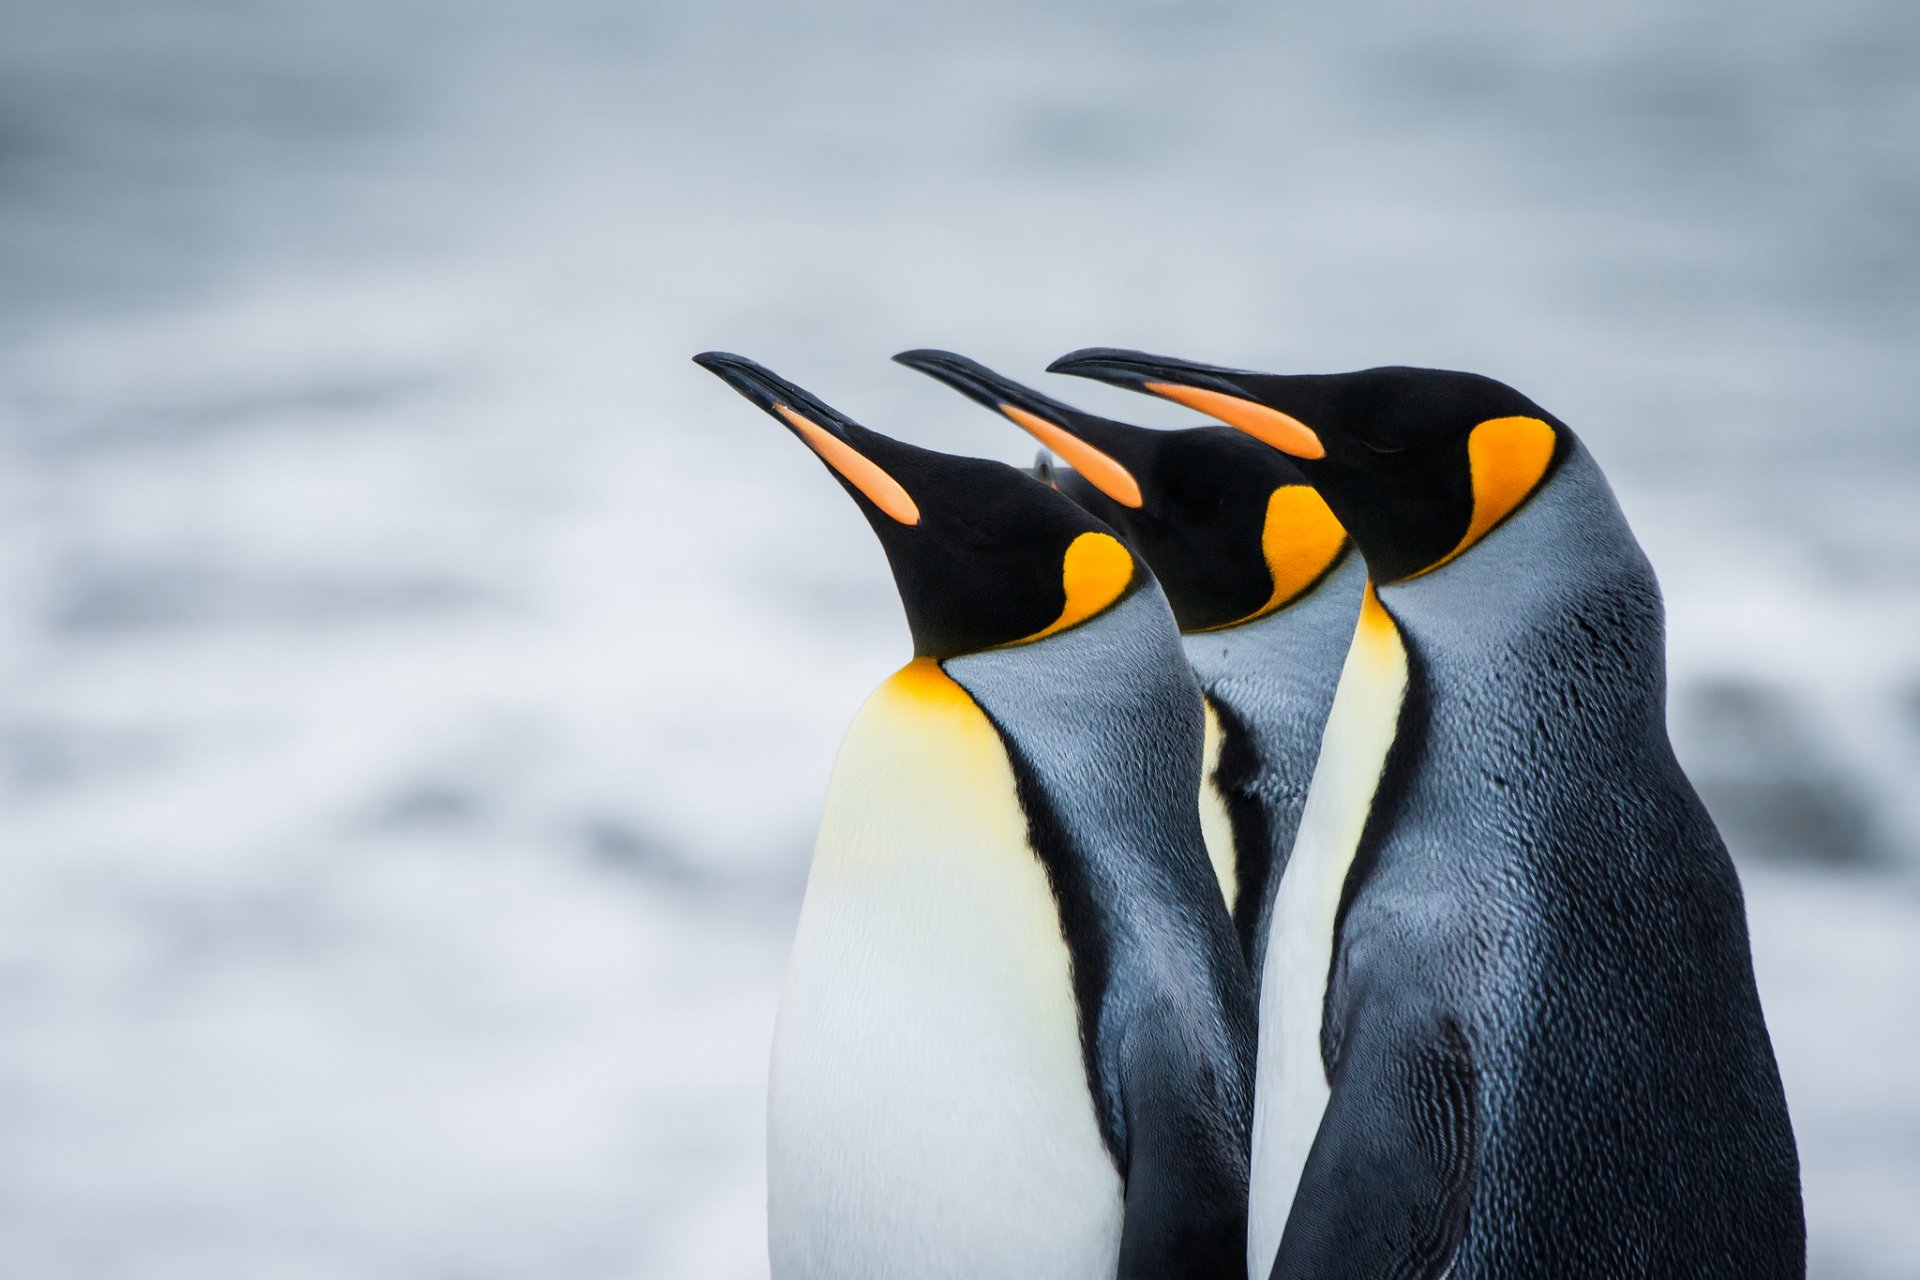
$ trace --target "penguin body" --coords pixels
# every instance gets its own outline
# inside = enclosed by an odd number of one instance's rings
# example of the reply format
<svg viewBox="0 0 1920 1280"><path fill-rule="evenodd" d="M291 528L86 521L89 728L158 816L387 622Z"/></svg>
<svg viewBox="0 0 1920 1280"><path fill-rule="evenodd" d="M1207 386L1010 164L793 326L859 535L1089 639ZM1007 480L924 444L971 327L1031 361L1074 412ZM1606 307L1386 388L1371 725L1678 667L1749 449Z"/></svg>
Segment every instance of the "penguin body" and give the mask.
<svg viewBox="0 0 1920 1280"><path fill-rule="evenodd" d="M1329 715L1292 853L1275 890L1258 1014L1264 1025L1255 1118L1255 1149L1261 1156L1250 1191L1249 1244L1250 1274L1264 1274L1278 1246L1306 1159L1317 1134L1331 1088L1321 1064L1323 1025L1340 906L1385 764L1397 736L1407 687L1407 651L1397 628L1368 588Z"/></svg>
<svg viewBox="0 0 1920 1280"><path fill-rule="evenodd" d="M929 659L898 672L872 695L851 727L834 770L779 1009L772 1061L769 1115L770 1247L777 1276L1013 1275L1108 1277L1115 1272L1124 1190L1089 1101L1069 951L1044 866L1032 851L1011 760L997 729L968 693Z"/></svg>
<svg viewBox="0 0 1920 1280"><path fill-rule="evenodd" d="M861 708L834 769L777 1020L769 1108L769 1242L775 1280L854 1277L1222 1277L1242 1274L1253 1039L1251 985L1210 872L1193 799L1203 752L1203 709L1166 602L1149 572L1089 515L1012 468L913 449L863 429L738 356L701 360L796 429L853 492L888 551L919 652Z"/></svg>
<svg viewBox="0 0 1920 1280"><path fill-rule="evenodd" d="M1344 1258L1353 1232L1387 1225L1393 1202L1424 1202L1432 1254L1463 1276L1802 1276L1805 1265L1796 1147L1754 983L1740 885L1721 838L1670 750L1665 728L1662 609L1657 583L1591 456L1570 439L1552 479L1483 545L1425 578L1380 587L1380 600L1409 654L1410 688L1339 925L1321 1035L1335 1063L1328 1103L1274 1273L1353 1274ZM1400 1162L1375 1205L1345 1201L1350 1185L1380 1179L1388 1152ZM1384 1142L1379 1099L1397 1089L1424 1095L1418 1109L1387 1108L1400 1131ZM1528 590L1515 593L1514 567L1528 566ZM1491 625L1460 626L1463 608Z"/></svg>
<svg viewBox="0 0 1920 1280"><path fill-rule="evenodd" d="M1723 843L1673 755L1666 735L1662 607L1657 584L1598 467L1569 429L1508 387L1474 376L1399 368L1301 379L1251 374L1124 352L1088 351L1060 364L1194 403L1290 450L1355 536L1377 584L1363 607L1274 914L1261 1007L1248 1272L1256 1276L1798 1276L1804 1273L1804 1231L1794 1139L1754 983L1739 883Z"/></svg>
<svg viewBox="0 0 1920 1280"><path fill-rule="evenodd" d="M1284 609L1237 626L1183 634L1181 644L1205 694L1209 718L1217 725L1216 749L1203 772L1203 813L1216 806L1227 821L1235 879L1227 896L1258 989L1263 982L1273 907L1301 822L1321 738L1333 704L1344 651L1352 635L1366 574L1359 556L1345 553L1318 584Z"/></svg>
<svg viewBox="0 0 1920 1280"><path fill-rule="evenodd" d="M1286 457L1227 427L1162 432L1088 414L952 352L916 349L894 357L1009 418L1071 464L1072 469L1047 467L1041 476L1117 532L1147 560L1172 601L1184 651L1205 695L1207 719L1200 805L1208 852L1256 982L1260 983L1274 893L1293 842L1365 578L1365 568L1316 494Z"/></svg>

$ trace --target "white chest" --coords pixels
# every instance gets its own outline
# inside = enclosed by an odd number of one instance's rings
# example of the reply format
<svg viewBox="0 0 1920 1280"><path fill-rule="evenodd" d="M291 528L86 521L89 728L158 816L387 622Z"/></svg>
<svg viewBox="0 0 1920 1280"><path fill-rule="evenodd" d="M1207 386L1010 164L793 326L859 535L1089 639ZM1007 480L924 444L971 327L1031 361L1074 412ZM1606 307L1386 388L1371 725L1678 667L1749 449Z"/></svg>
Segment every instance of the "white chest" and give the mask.
<svg viewBox="0 0 1920 1280"><path fill-rule="evenodd" d="M1330 1096L1320 1049L1323 1011L1339 903L1394 735L1407 683L1407 658L1397 630L1369 588L1333 703L1292 854L1278 888L1265 955L1260 1001L1248 1250L1250 1276L1269 1275L1303 1169Z"/></svg>
<svg viewBox="0 0 1920 1280"><path fill-rule="evenodd" d="M1066 947L1044 870L1029 847L1010 766L998 735L970 698L932 665L917 663L884 685L861 711L836 763L777 1023L769 1111L769 1233L775 1280L1016 1275L1064 1279L1112 1274L1121 1221L1120 1180L1100 1138L1086 1083Z"/></svg>
<svg viewBox="0 0 1920 1280"><path fill-rule="evenodd" d="M1235 911L1240 891L1238 859L1231 819L1224 796L1216 780L1223 743L1223 732L1217 711L1210 701L1204 704L1205 711L1202 780L1199 802L1203 838L1209 859L1229 912Z"/></svg>

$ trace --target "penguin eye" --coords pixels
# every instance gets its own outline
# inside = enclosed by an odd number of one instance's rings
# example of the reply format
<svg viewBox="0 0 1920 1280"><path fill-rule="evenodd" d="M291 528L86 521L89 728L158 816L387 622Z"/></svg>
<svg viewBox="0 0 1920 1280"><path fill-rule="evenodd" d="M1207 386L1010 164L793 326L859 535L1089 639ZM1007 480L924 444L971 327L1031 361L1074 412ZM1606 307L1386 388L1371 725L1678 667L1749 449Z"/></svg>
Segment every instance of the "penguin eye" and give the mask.
<svg viewBox="0 0 1920 1280"><path fill-rule="evenodd" d="M1176 456L1174 465L1164 465L1155 470L1150 491L1157 495L1159 505L1183 520L1203 519L1222 508L1227 487L1212 469L1194 465L1192 458Z"/></svg>
<svg viewBox="0 0 1920 1280"><path fill-rule="evenodd" d="M1168 486L1165 491L1166 505L1178 513L1181 519L1197 521L1212 517L1224 505L1224 496L1218 487L1199 489L1184 484L1176 486Z"/></svg>
<svg viewBox="0 0 1920 1280"><path fill-rule="evenodd" d="M1371 453L1382 458L1397 457L1405 454L1409 451L1406 446L1387 446L1376 444L1363 438L1359 442Z"/></svg>

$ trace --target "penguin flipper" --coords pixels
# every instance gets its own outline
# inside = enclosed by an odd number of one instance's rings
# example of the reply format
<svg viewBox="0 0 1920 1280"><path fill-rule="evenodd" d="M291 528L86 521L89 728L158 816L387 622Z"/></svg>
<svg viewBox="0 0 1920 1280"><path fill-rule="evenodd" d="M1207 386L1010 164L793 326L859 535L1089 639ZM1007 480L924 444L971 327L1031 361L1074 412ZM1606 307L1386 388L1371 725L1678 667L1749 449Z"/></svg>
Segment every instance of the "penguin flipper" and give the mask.
<svg viewBox="0 0 1920 1280"><path fill-rule="evenodd" d="M1193 1022L1148 1014L1135 1020L1125 1037L1120 1094L1126 1120L1125 1210L1116 1277L1124 1280L1244 1280L1248 1174L1246 1117L1250 1110L1247 1082L1232 1070L1229 1057L1196 1046Z"/></svg>
<svg viewBox="0 0 1920 1280"><path fill-rule="evenodd" d="M1271 1273L1271 1277L1436 1280L1449 1272L1465 1233L1476 1172L1478 1143L1477 1082L1471 1047L1457 1020L1443 1014L1416 1037L1390 1025L1348 1038L1341 1046L1328 1105L1304 1169Z"/></svg>

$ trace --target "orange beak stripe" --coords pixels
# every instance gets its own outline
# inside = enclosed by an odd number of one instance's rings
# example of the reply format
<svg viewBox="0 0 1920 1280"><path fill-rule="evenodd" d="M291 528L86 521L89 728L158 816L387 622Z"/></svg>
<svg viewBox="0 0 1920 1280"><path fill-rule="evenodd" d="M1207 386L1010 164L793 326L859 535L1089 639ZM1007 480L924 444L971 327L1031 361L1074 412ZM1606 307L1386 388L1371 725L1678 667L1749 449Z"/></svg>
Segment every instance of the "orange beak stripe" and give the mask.
<svg viewBox="0 0 1920 1280"><path fill-rule="evenodd" d="M1143 498L1138 482L1121 463L1063 428L1029 411L1007 403L997 405L1000 412L1059 456L1108 497L1126 507L1138 509L1143 505Z"/></svg>
<svg viewBox="0 0 1920 1280"><path fill-rule="evenodd" d="M911 526L919 524L920 513L916 503L902 486L882 468L835 435L783 404L775 404L774 408L827 464L884 513L901 524Z"/></svg>
<svg viewBox="0 0 1920 1280"><path fill-rule="evenodd" d="M1209 389L1156 382L1144 383L1147 390L1211 416L1250 435L1276 449L1295 457L1311 460L1323 459L1326 451L1317 434L1305 424L1288 414L1250 400Z"/></svg>

